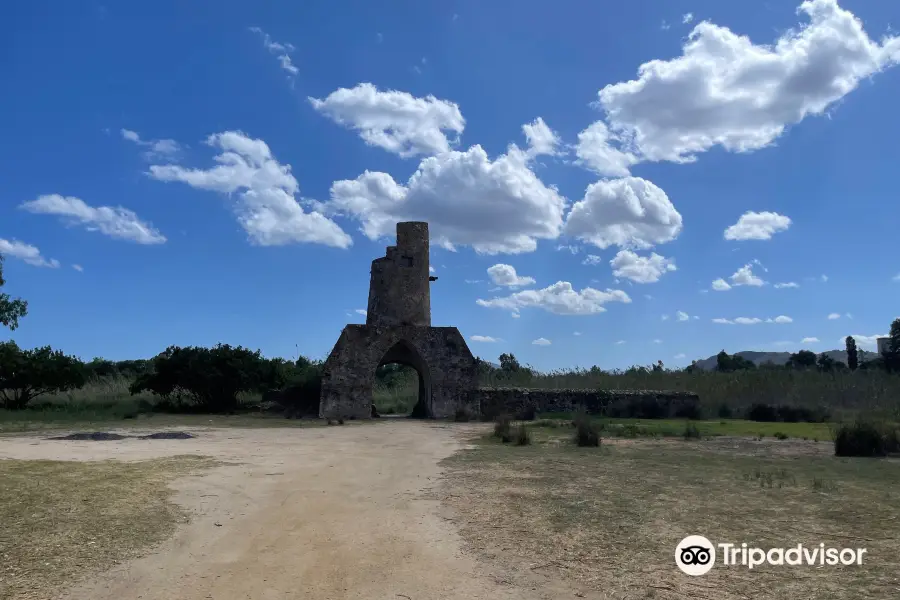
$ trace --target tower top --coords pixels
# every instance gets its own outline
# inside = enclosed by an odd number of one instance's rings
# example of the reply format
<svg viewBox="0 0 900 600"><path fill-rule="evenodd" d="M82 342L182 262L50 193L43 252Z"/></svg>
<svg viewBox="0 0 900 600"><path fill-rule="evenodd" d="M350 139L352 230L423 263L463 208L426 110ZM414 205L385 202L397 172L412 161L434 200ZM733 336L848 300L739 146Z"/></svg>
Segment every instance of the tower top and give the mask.
<svg viewBox="0 0 900 600"><path fill-rule="evenodd" d="M429 234L427 222L399 222L396 226L396 245L387 247L385 256L372 261L367 316L367 325L383 327L408 326L431 327L429 261Z"/></svg>

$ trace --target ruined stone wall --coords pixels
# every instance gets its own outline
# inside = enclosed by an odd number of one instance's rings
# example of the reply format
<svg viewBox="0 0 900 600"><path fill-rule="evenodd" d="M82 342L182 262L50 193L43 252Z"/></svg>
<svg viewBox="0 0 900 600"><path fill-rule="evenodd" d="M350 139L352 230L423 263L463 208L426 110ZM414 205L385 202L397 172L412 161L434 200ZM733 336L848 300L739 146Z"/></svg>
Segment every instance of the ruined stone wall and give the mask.
<svg viewBox="0 0 900 600"><path fill-rule="evenodd" d="M348 325L344 329L337 343L323 366L322 393L319 417L370 418L376 367L383 363L397 361L415 368L424 381L428 416L436 418L451 418L460 407L477 413L473 392L477 385L477 363L459 331L453 327L400 327L380 328L358 325Z"/></svg>
<svg viewBox="0 0 900 600"><path fill-rule="evenodd" d="M533 408L540 413L563 412L574 412L583 407L590 414L605 414L609 416L630 416L638 418L688 417L699 413L699 395L687 392L643 390L550 389L528 388L483 388L476 389L475 398L483 418L491 419L501 414L514 416Z"/></svg>
<svg viewBox="0 0 900 600"><path fill-rule="evenodd" d="M427 327L431 324L429 267L430 261L428 224L423 222L406 222L397 224L397 245L388 247L385 256L372 261L366 325L378 327L419 326Z"/></svg>

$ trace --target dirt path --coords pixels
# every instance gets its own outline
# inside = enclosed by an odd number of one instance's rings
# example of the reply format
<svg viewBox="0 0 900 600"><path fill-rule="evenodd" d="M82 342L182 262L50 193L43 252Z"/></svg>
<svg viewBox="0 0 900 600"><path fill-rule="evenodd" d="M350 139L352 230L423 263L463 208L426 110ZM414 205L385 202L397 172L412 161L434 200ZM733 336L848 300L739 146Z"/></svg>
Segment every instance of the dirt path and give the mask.
<svg viewBox="0 0 900 600"><path fill-rule="evenodd" d="M196 440L128 440L104 442L67 442L30 438L0 438L0 457L62 460L141 459L180 454L206 455L232 463L199 476L177 480L175 500L192 514L192 520L153 553L84 582L64 595L65 600L123 600L342 599L391 600L541 598L539 592L513 585L490 573L461 552L461 542L451 524L441 516L440 501L431 493L440 474L439 461L460 449L464 439L459 426L404 421L310 429L239 429L199 430Z"/></svg>

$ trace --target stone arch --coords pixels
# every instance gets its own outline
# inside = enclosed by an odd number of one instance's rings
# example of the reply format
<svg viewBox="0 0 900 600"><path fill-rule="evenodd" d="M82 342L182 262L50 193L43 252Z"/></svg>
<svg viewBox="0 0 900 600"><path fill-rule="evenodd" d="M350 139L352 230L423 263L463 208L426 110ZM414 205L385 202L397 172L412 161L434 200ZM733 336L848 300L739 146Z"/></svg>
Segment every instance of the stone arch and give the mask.
<svg viewBox="0 0 900 600"><path fill-rule="evenodd" d="M427 416L433 418L451 418L458 408L465 407L477 414L473 392L477 383L477 364L457 328L407 326L403 327L381 328L363 325L348 325L344 329L323 367L320 409L320 418L370 418L375 374L378 365L397 359L410 362L423 376L419 378L425 385L424 395L427 405Z"/></svg>
<svg viewBox="0 0 900 600"><path fill-rule="evenodd" d="M403 365L414 369L418 375L418 389L417 402L411 416L428 418L433 415L432 402L432 377L428 362L421 352L417 349L415 344L400 336L396 341L389 342L389 346L373 369L372 374L373 378L377 368L383 365L394 363Z"/></svg>

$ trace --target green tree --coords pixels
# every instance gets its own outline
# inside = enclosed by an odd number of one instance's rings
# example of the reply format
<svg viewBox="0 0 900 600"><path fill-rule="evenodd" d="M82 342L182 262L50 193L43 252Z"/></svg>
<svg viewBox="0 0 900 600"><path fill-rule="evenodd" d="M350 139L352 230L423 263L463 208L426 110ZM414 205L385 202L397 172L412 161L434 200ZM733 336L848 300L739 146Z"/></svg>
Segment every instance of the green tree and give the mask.
<svg viewBox="0 0 900 600"><path fill-rule="evenodd" d="M900 318L896 318L892 323L890 327L887 348L883 354L885 366L890 372L900 372Z"/></svg>
<svg viewBox="0 0 900 600"><path fill-rule="evenodd" d="M723 349L717 356L716 370L720 372L731 372L743 370L755 370L757 365L750 360L737 355L728 355Z"/></svg>
<svg viewBox="0 0 900 600"><path fill-rule="evenodd" d="M509 353L504 353L500 355L499 359L501 370L510 373L514 373L520 371L522 368L519 362L513 354Z"/></svg>
<svg viewBox="0 0 900 600"><path fill-rule="evenodd" d="M0 293L0 324L7 327L11 330L15 330L18 326L19 319L27 315L27 302L21 299L12 299L8 294ZM5 283L3 276L3 256L0 254L0 289Z"/></svg>
<svg viewBox="0 0 900 600"><path fill-rule="evenodd" d="M130 387L130 393L136 394L146 390L174 404L186 404L185 408L191 408L205 412L224 412L234 410L238 405L238 394L245 392L262 392L283 387L287 375L285 367L287 361L270 361L262 357L259 351L254 352L239 346L235 347L225 344L220 344L213 348L172 346L152 360L151 370L140 376Z"/></svg>
<svg viewBox="0 0 900 600"><path fill-rule="evenodd" d="M52 349L48 346L31 350L22 350L12 341L0 343L0 402L3 408L17 410L25 408L31 400L47 393L55 393L83 387L85 383L85 372L83 363L77 358Z"/></svg>
<svg viewBox="0 0 900 600"><path fill-rule="evenodd" d="M818 357L816 365L819 371L824 372L840 371L846 369L847 365L840 361L838 361L823 353Z"/></svg>
<svg viewBox="0 0 900 600"><path fill-rule="evenodd" d="M807 350L800 350L799 352L791 354L787 363L789 367L797 369L815 368L817 364L817 357L814 352Z"/></svg>
<svg viewBox="0 0 900 600"><path fill-rule="evenodd" d="M847 336L845 341L847 358L847 365L851 371L857 370L859 363L859 358L857 345L855 339L851 336Z"/></svg>

